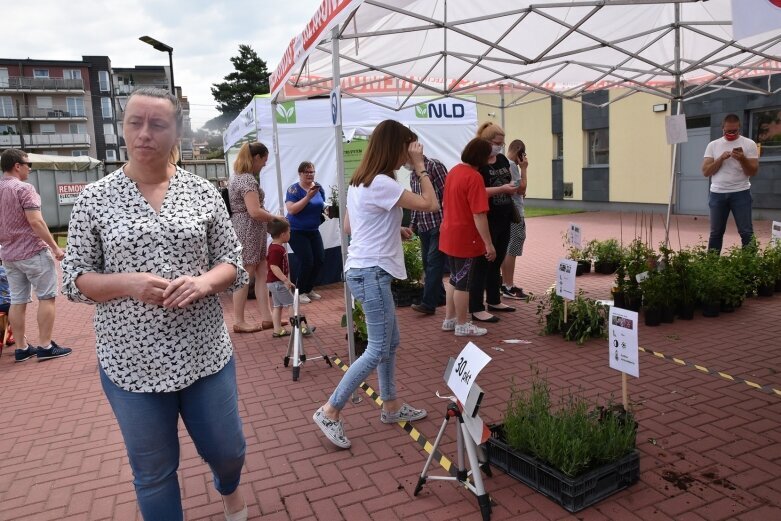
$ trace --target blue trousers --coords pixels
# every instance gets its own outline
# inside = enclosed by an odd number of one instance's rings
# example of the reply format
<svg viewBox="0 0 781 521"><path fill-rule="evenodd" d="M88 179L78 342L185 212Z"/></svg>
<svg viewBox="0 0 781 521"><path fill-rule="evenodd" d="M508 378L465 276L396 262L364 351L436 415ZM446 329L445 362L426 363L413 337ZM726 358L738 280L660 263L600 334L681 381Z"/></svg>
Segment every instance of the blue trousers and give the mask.
<svg viewBox="0 0 781 521"><path fill-rule="evenodd" d="M244 461L246 444L238 411L238 399L234 357L230 362L217 373L200 379L190 386L180 391L160 393L142 393L126 391L112 382L100 367L101 383L119 424L125 443L132 471L139 508L145 521L181 521L183 517L180 489L177 476L180 454L177 419L181 416L199 454L209 465L213 474L215 488L222 495L230 495L238 486Z"/></svg>
<svg viewBox="0 0 781 521"><path fill-rule="evenodd" d="M436 309L441 299L444 299L445 293L444 287L442 279L446 257L439 249L439 243L440 229L437 227L426 231L418 232L421 242L421 251L425 277L422 304L429 309Z"/></svg>
<svg viewBox="0 0 781 521"><path fill-rule="evenodd" d="M724 234L726 230L727 222L730 212L732 212L741 241L744 247L750 242L753 235L752 210L752 198L750 190L728 193L709 193L710 224L710 232L708 248L721 252Z"/></svg>
<svg viewBox="0 0 781 521"><path fill-rule="evenodd" d="M293 280L302 295L312 291L321 269L324 263L325 256L322 238L318 230L310 231L291 230L289 244L295 255L298 267L297 272L297 280Z"/></svg>

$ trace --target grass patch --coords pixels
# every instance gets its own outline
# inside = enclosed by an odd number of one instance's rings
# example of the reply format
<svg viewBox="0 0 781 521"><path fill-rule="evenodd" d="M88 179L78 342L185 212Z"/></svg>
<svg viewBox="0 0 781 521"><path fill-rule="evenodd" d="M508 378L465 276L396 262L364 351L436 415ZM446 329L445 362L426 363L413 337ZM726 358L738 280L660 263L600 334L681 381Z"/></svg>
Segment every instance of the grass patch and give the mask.
<svg viewBox="0 0 781 521"><path fill-rule="evenodd" d="M556 215L561 215L578 213L582 213L586 210L577 209L549 208L524 206L524 214L525 218Z"/></svg>

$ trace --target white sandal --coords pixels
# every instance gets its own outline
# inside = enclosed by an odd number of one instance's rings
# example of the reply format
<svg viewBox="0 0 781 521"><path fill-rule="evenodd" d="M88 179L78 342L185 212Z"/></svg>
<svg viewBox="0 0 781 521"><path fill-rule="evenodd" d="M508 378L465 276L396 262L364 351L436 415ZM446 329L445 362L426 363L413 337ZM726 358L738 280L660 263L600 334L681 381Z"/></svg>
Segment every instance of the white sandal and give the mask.
<svg viewBox="0 0 781 521"><path fill-rule="evenodd" d="M226 521L248 521L248 509L245 501L243 509L237 512L232 513L228 513L225 503L224 497L222 498L223 502L224 512Z"/></svg>

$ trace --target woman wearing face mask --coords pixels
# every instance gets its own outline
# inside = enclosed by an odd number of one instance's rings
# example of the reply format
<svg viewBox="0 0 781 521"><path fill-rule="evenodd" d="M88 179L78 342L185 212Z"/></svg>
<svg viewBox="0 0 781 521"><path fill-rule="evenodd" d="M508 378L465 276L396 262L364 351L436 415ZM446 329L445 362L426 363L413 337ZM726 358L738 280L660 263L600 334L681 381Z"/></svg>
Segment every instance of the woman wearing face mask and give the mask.
<svg viewBox="0 0 781 521"><path fill-rule="evenodd" d="M511 195L517 191L517 187L513 184L509 161L504 154L505 134L502 128L494 123L485 122L478 129L477 136L492 143L492 151L488 164L478 169L484 181L489 200L488 223L492 242L496 252L495 258L489 261L483 257L478 258L475 268L476 276L470 288L469 310L473 320L485 322L496 322L500 319L490 312L510 312L516 309L501 302L501 266L505 256L510 238L510 226L513 215L513 201ZM486 302L488 307L486 312Z"/></svg>

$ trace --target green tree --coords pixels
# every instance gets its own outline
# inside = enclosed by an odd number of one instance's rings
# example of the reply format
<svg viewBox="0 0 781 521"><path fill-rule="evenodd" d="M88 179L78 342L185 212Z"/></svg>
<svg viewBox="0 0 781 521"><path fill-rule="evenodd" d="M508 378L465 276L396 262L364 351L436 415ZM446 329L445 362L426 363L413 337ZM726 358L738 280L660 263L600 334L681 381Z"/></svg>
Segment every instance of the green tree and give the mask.
<svg viewBox="0 0 781 521"><path fill-rule="evenodd" d="M221 115L207 122L204 127L217 130L223 130L245 108L255 94L264 94L269 92L269 75L266 62L260 58L254 50L248 45L240 44L239 49L239 55L230 58L235 70L226 76L223 82L213 84L211 91Z"/></svg>

